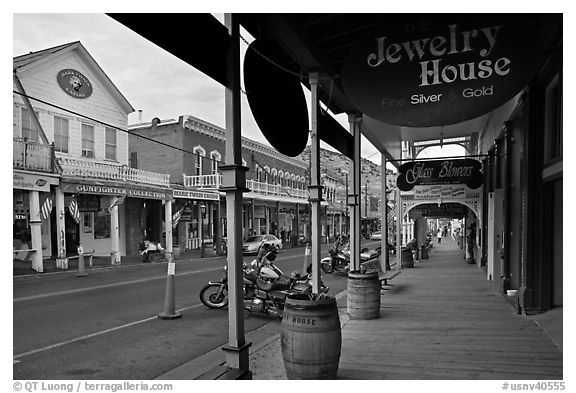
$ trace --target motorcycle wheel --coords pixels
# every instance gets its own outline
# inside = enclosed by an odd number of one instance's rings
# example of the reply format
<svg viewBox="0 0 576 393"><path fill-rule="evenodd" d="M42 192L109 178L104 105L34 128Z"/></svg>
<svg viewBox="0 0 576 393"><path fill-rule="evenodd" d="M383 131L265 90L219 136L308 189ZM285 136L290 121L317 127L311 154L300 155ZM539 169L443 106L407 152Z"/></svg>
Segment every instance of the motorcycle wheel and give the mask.
<svg viewBox="0 0 576 393"><path fill-rule="evenodd" d="M201 289L199 296L202 303L207 307L216 309L226 307L228 303L228 295L227 288L225 288L220 284L208 284Z"/></svg>
<svg viewBox="0 0 576 393"><path fill-rule="evenodd" d="M329 263L321 263L321 270L326 273L332 273L334 270L332 266L331 262L327 262Z"/></svg>

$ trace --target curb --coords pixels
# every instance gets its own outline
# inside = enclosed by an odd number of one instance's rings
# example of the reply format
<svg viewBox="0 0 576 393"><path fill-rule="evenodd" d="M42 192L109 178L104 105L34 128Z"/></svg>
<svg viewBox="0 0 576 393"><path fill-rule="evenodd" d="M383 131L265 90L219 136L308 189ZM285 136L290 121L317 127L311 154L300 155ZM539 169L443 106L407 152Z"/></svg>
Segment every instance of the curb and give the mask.
<svg viewBox="0 0 576 393"><path fill-rule="evenodd" d="M115 265L115 266L110 265L106 266L94 266L85 269L85 272L96 272L109 271L121 269L140 268L149 268L155 266L166 264L169 263L166 261L162 261L158 262L144 263L135 264L137 263ZM78 273L78 269L67 269L69 270L64 270L49 272L25 274L26 275L14 275L12 280L21 280L38 278L50 276L72 274ZM174 262L196 262L222 257L220 256L212 256L208 257L204 257L185 259L178 259Z"/></svg>
<svg viewBox="0 0 576 393"><path fill-rule="evenodd" d="M202 377L209 374L213 370L225 365L225 354L220 346L203 355L188 362L153 379L156 380L191 380L206 379ZM280 333L276 333L269 335L272 330L269 322L259 328L250 332L246 336L246 341L255 343L250 349L250 356L254 355L255 353L266 349L280 340ZM341 327L348 321L347 314L339 313ZM346 296L346 289L335 295L336 302Z"/></svg>

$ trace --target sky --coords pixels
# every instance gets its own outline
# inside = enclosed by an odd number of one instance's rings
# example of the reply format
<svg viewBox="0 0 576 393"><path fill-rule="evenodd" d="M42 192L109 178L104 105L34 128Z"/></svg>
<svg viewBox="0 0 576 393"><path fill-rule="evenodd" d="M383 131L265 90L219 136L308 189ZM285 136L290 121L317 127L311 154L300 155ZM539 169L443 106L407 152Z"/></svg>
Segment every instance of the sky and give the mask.
<svg viewBox="0 0 576 393"><path fill-rule="evenodd" d="M135 109L129 116L129 124L136 123L138 119L138 110L142 110L143 121L149 121L156 116L162 119L176 119L181 115L192 115L221 127L225 125L224 87L164 50L149 42L103 13L94 13L93 9L104 8L99 2L88 9L88 13L65 13L68 7L29 7L39 11L50 12L52 8L57 8L60 13L13 13L12 17L13 39L13 56L20 55L79 40ZM252 116L245 95L241 93L242 103L242 135L251 139L269 145ZM426 149L420 157L451 156L463 154L463 148L446 145L443 149L437 148ZM381 154L366 138L362 137L361 156L380 165ZM113 9L114 12L147 12L146 5L138 6L120 10ZM349 128L346 114L334 116L345 129ZM298 12L325 12L334 10L322 9L320 4L320 9L303 8ZM212 0L209 6L217 11L223 7L216 0ZM252 2L243 2L241 12L249 12ZM195 4L192 11L183 9L187 12L207 12ZM215 17L223 23L223 13L214 13ZM245 43L241 42L242 57L247 48ZM190 45L201 37L190 36ZM251 41L251 37L241 30L244 37ZM322 148L334 150L323 142ZM363 5L362 10L367 12L371 9ZM233 5L225 11L236 11ZM305 94L309 100L309 92L304 88ZM167 7L163 11L174 12ZM495 13L498 8L490 8ZM434 11L441 11L434 6ZM80 9L76 6L70 9ZM173 3L166 0L168 5ZM549 12L555 11L550 7Z"/></svg>
<svg viewBox="0 0 576 393"><path fill-rule="evenodd" d="M225 125L224 87L194 68L125 27L103 13L78 14L56 13L36 13L32 14L14 13L13 18L13 56L20 55L79 40L134 108L135 112L129 115L129 124L137 123L139 117L138 110L142 110L142 119L146 122L155 117L162 119L176 119L181 115L192 115L221 127ZM242 94L242 135L251 139L269 145L253 118L244 94ZM363 137L362 144L362 156L380 165L380 153ZM346 114L335 116L344 128L348 128ZM245 43L241 42L242 57L247 48ZM224 14L214 14L222 23ZM249 41L253 39L244 32L243 34ZM191 37L191 44L200 37ZM323 143L323 148L331 148ZM309 92L304 89L308 99Z"/></svg>

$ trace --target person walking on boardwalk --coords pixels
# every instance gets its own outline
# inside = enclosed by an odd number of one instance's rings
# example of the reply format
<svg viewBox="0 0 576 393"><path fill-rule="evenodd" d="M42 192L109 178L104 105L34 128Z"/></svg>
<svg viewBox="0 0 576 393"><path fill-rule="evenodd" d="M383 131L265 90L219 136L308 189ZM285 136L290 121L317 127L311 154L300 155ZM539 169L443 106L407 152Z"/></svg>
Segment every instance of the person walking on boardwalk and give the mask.
<svg viewBox="0 0 576 393"><path fill-rule="evenodd" d="M439 228L437 234L438 244L442 243L441 242L442 238L442 230L440 229Z"/></svg>

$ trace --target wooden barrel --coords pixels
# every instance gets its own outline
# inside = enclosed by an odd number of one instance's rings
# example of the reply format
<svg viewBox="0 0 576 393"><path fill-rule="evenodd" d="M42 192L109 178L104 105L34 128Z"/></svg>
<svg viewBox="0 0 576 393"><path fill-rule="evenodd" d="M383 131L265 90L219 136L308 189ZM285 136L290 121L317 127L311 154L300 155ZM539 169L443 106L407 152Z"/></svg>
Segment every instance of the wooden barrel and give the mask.
<svg viewBox="0 0 576 393"><path fill-rule="evenodd" d="M351 272L348 274L347 289L347 308L350 319L366 320L379 318L380 312L380 286L378 273L369 273Z"/></svg>
<svg viewBox="0 0 576 393"><path fill-rule="evenodd" d="M401 264L402 268L413 268L414 264L412 250L407 248L402 248L401 255Z"/></svg>
<svg viewBox="0 0 576 393"><path fill-rule="evenodd" d="M281 347L287 378L292 380L311 379L336 379L341 351L341 330L336 300L332 297L327 297L320 300L309 300L308 295L290 295L287 299L284 310L281 327Z"/></svg>
<svg viewBox="0 0 576 393"><path fill-rule="evenodd" d="M426 246L424 245L422 245L421 248L421 259L429 259L428 250Z"/></svg>

